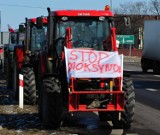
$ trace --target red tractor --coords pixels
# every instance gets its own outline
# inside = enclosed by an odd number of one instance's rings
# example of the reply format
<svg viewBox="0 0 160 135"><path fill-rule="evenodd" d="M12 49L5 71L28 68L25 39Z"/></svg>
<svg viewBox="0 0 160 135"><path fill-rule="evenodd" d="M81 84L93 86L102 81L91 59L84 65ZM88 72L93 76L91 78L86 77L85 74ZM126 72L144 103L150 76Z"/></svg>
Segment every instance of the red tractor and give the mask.
<svg viewBox="0 0 160 135"><path fill-rule="evenodd" d="M40 66L38 66L40 86L39 103L39 115L44 126L48 128L59 128L65 108L71 113L76 112L98 112L100 120L107 120L111 119L114 126L117 127L130 128L134 117L135 99L135 94L132 80L128 77L123 75L123 58L118 55L116 44L116 29L113 21L114 17L108 6L106 6L105 10L64 10L52 11L48 7L48 16L47 39L45 48L40 53Z"/></svg>
<svg viewBox="0 0 160 135"><path fill-rule="evenodd" d="M7 88L9 89L13 89L13 64L14 48L21 48L24 41L24 30L22 29L23 25L24 24L20 24L19 27L19 29L11 32L9 34L9 45L8 43L5 47L4 58L4 71L6 75Z"/></svg>
<svg viewBox="0 0 160 135"><path fill-rule="evenodd" d="M19 73L21 73L23 75L24 79L24 103L27 104L36 104L37 92L36 78L38 74L36 74L38 66L37 64L39 60L39 51L44 48L46 37L46 32L47 18L43 17L41 22L44 23L39 25L43 27L39 27L38 21L37 18L26 19L25 26L24 28L20 28L25 30L25 35L24 44L21 46L16 46L14 49L14 53L13 77L13 87L15 91L16 100L17 98L18 100L19 88Z"/></svg>

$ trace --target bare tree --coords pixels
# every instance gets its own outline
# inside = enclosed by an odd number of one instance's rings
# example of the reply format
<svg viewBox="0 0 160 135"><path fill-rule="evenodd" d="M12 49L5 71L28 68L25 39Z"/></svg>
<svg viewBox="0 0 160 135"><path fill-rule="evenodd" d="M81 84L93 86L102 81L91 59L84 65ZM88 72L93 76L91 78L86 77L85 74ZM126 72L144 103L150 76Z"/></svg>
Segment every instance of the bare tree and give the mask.
<svg viewBox="0 0 160 135"><path fill-rule="evenodd" d="M138 40L139 34L139 30L142 29L143 29L145 19L146 20L156 20L154 19L160 20L160 0L151 0L148 2L143 1L135 2L128 2L118 5L120 6L116 9L114 9L115 15L116 15L116 19L114 20L118 20L115 23L115 25L117 29L117 34L132 34L134 35L136 40L134 41L140 41ZM126 27L125 24L125 18L130 18L130 21L131 25ZM138 42L137 43L138 45Z"/></svg>
<svg viewBox="0 0 160 135"><path fill-rule="evenodd" d="M160 0L151 0L150 5L150 12L153 14L157 15L157 18L160 14Z"/></svg>
<svg viewBox="0 0 160 135"><path fill-rule="evenodd" d="M141 2L128 2L121 4L120 3L119 9L118 7L115 11L114 9L115 14L116 14L122 18L120 19L123 20L123 25L121 20L121 24L120 25L120 20L116 26L117 28L117 32L119 33L130 34L128 33L136 35L137 33L138 35L138 29L142 27L143 25L143 15L149 14L150 11L148 7L149 7L149 3L140 1ZM124 18L125 16L130 17L131 26L130 27L126 27L124 26L125 24Z"/></svg>
<svg viewBox="0 0 160 135"><path fill-rule="evenodd" d="M136 14L142 15L147 14L148 14L149 10L148 9L148 4L145 2L136 2L133 6L133 10L135 13Z"/></svg>
<svg viewBox="0 0 160 135"><path fill-rule="evenodd" d="M128 2L121 4L120 4L119 8L118 8L113 11L117 14L128 14L137 15L141 15L148 14L149 13L148 2L147 4L144 0L143 2Z"/></svg>
<svg viewBox="0 0 160 135"><path fill-rule="evenodd" d="M143 27L144 15L145 15L150 13L149 5L150 4L144 1L140 1L138 2L128 2L121 4L120 4L119 8L118 8L114 10L115 14L119 19L115 19L118 21L115 23L117 30L117 34L124 35L122 34L130 35L134 35L135 37L135 46L137 45L139 40L138 41L139 33L139 29ZM132 25L128 26L125 26L125 21L126 19L124 18L130 18L130 24Z"/></svg>

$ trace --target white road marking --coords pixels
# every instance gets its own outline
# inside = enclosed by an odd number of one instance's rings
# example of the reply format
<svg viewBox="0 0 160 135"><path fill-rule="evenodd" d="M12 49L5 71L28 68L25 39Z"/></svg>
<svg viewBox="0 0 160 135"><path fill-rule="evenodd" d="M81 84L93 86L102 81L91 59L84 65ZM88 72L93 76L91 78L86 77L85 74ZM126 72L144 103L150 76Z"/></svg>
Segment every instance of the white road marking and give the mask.
<svg viewBox="0 0 160 135"><path fill-rule="evenodd" d="M137 75L133 78L140 80L138 79L142 79L148 81L158 81L159 83L160 80L157 78L153 78L153 76L154 75L146 75L148 76L144 75ZM154 77L158 77L156 76L154 76Z"/></svg>
<svg viewBox="0 0 160 135"><path fill-rule="evenodd" d="M146 75L136 75L137 77L146 78Z"/></svg>
<svg viewBox="0 0 160 135"><path fill-rule="evenodd" d="M152 75L156 77L160 77L160 75Z"/></svg>
<svg viewBox="0 0 160 135"><path fill-rule="evenodd" d="M139 135L135 133L127 133L129 134L125 134L128 135Z"/></svg>
<svg viewBox="0 0 160 135"><path fill-rule="evenodd" d="M149 88L146 88L146 90L154 92L158 90L155 89Z"/></svg>

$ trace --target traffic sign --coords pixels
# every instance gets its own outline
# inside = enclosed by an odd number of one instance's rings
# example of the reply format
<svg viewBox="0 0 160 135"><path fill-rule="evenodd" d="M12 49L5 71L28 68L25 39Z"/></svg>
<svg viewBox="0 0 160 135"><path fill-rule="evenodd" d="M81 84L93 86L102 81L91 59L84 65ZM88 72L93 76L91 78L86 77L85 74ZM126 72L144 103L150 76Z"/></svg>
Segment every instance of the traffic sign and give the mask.
<svg viewBox="0 0 160 135"><path fill-rule="evenodd" d="M134 44L134 35L117 35L116 38L120 43L118 44Z"/></svg>

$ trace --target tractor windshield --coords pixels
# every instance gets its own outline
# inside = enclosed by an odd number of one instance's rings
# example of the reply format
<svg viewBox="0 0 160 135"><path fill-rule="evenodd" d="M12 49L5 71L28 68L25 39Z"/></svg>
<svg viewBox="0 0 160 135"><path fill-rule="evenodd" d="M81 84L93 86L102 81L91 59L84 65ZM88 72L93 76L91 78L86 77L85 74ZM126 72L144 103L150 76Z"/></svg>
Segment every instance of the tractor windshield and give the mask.
<svg viewBox="0 0 160 135"><path fill-rule="evenodd" d="M33 27L32 30L32 36L31 40L32 38L31 45L32 50L40 50L42 47L43 46L45 45L46 37L46 27L45 27L42 29L38 29L35 27Z"/></svg>
<svg viewBox="0 0 160 135"><path fill-rule="evenodd" d="M70 27L72 31L72 47L75 48L92 48L96 50L103 50L103 42L110 34L110 27L108 19L104 17L103 19L96 18L92 17L93 18L85 19L87 18L83 19L84 18L80 19L80 17L78 20L74 18L67 19L69 20L67 21L59 20L59 22L57 26L58 31L57 32L57 38L60 37L65 37L65 31L67 27Z"/></svg>
<svg viewBox="0 0 160 135"><path fill-rule="evenodd" d="M16 44L17 42L17 33L19 32L14 32L10 33L10 37L9 35L10 39L10 43L12 44Z"/></svg>

